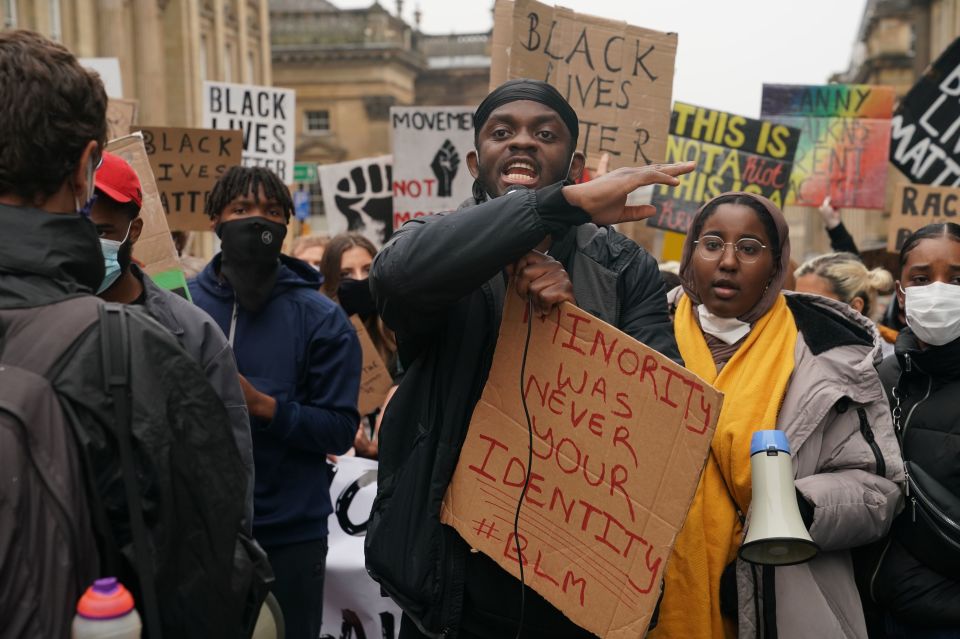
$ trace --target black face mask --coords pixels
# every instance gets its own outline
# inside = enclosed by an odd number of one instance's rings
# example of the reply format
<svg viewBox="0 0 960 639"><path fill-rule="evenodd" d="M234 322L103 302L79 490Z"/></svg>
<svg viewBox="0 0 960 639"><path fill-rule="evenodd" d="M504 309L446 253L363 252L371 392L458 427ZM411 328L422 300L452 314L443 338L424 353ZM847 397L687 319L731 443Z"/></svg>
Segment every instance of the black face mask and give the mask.
<svg viewBox="0 0 960 639"><path fill-rule="evenodd" d="M357 314L361 319L365 321L376 313L376 309L369 286L368 279L357 280L353 279L341 279L338 288L338 299L345 312L349 315Z"/></svg>
<svg viewBox="0 0 960 639"><path fill-rule="evenodd" d="M238 304L247 311L258 312L266 303L276 282L279 264L278 260L286 232L284 225L259 217L248 217L218 224L216 228L217 235L221 238L222 250L221 273L234 289Z"/></svg>

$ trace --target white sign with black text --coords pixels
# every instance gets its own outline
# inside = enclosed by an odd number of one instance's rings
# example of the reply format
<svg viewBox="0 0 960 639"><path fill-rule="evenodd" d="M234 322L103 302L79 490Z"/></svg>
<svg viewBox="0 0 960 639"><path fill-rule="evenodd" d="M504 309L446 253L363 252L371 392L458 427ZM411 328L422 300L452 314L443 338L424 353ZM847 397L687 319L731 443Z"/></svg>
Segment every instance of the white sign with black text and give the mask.
<svg viewBox="0 0 960 639"><path fill-rule="evenodd" d="M377 461L353 457L340 457L331 487L331 499L335 508L328 521L329 542L324 585L324 608L322 632L322 639L362 638L395 639L399 630L401 610L390 598L381 595L379 585L370 578L365 569L364 542L368 520L377 491Z"/></svg>
<svg viewBox="0 0 960 639"><path fill-rule="evenodd" d="M339 163L317 166L323 198L328 230L331 235L349 232L360 232L379 248L392 236L393 199L392 194L392 156L386 155Z"/></svg>
<svg viewBox="0 0 960 639"><path fill-rule="evenodd" d="M473 179L467 167L466 156L474 148L473 109L465 106L435 107L392 107L390 113L393 135L393 153L395 160L393 187L394 206L393 227L394 231L410 219L456 209L472 192Z"/></svg>
<svg viewBox="0 0 960 639"><path fill-rule="evenodd" d="M271 87L206 81L203 87L203 128L216 129L241 130L243 137L243 166L262 166L275 172L285 184L293 184L295 117L295 94L294 90Z"/></svg>

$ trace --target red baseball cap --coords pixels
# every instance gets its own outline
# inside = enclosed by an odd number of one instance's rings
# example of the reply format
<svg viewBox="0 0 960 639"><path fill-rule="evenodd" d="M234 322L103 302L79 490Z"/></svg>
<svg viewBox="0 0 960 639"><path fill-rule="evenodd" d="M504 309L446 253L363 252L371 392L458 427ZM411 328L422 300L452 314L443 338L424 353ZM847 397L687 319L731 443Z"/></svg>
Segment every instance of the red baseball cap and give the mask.
<svg viewBox="0 0 960 639"><path fill-rule="evenodd" d="M122 158L109 152L104 152L102 162L95 174L95 186L113 200L119 203L133 202L138 208L142 208L142 191L140 181L136 173L128 163Z"/></svg>

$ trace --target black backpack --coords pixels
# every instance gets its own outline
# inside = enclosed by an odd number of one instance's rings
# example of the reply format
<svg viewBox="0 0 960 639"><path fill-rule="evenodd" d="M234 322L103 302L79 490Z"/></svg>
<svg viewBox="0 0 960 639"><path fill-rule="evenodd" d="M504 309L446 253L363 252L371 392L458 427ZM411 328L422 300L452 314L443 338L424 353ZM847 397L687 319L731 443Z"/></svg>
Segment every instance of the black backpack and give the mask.
<svg viewBox="0 0 960 639"><path fill-rule="evenodd" d="M230 566L207 555L194 560L225 587L210 596L224 605L213 611L170 590L179 586L156 576L163 562L182 562L191 549L179 548L160 558L161 538L171 532L148 527L144 518L145 489L138 477L145 474L133 451L129 317L125 306L104 303L90 296L37 308L0 312L0 463L0 620L0 637L67 636L76 600L91 581L101 574L118 576L133 591L144 623L144 637L160 639L164 631L168 636L204 636L200 630L190 633L191 621L229 616L233 628L217 627L222 637L249 636L273 577L264 551L238 528ZM80 449L76 427L68 422L49 376L99 318L104 393L109 396L114 418L110 427L119 457L132 546L124 554L114 540L96 480ZM177 518L199 516L189 503L174 503ZM2 511L10 504L13 511L9 517ZM6 468L17 468L17 475L5 473ZM85 486L97 486L93 491L83 491ZM150 454L141 446L137 454ZM71 327L67 336L62 326Z"/></svg>

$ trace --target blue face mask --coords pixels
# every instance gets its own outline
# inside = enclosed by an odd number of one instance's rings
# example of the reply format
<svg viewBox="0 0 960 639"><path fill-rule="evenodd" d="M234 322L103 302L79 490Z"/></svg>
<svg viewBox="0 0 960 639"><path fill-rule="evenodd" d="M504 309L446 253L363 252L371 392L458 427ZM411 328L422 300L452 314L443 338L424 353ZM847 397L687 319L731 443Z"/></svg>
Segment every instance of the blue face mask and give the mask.
<svg viewBox="0 0 960 639"><path fill-rule="evenodd" d="M104 278L97 292L98 295L108 289L114 284L121 274L123 269L119 261L118 255L121 248L128 238L132 222L131 220L123 240L119 241L100 238L101 250L104 258L105 272Z"/></svg>

